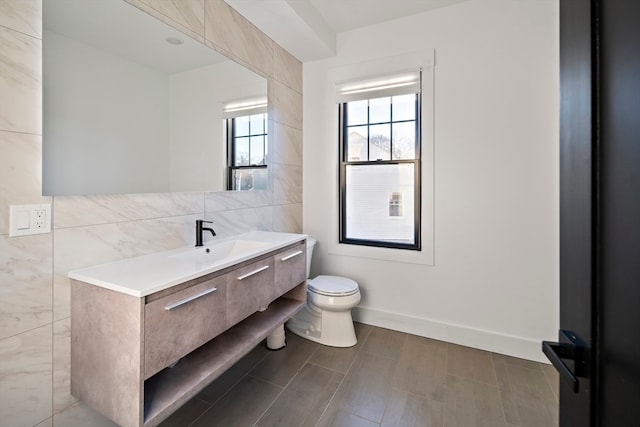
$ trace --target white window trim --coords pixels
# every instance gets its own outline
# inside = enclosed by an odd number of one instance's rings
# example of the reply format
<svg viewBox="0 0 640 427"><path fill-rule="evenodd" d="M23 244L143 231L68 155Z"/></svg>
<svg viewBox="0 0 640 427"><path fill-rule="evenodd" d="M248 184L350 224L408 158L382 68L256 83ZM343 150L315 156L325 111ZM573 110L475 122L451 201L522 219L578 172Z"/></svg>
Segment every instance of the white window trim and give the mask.
<svg viewBox="0 0 640 427"><path fill-rule="evenodd" d="M350 81L340 82L336 84L336 102L340 104L348 102L378 98L389 96L396 96L408 94L421 93L420 76L421 69L414 69L416 70L400 71L392 75L378 76L367 78L363 78L356 81Z"/></svg>
<svg viewBox="0 0 640 427"><path fill-rule="evenodd" d="M434 71L434 49L423 49L423 50L352 64L331 69L330 76L334 85L342 82L368 78L373 75L393 74L398 71L422 68L422 103L421 107L422 135L421 148L422 152L421 161L422 168L421 175L421 251L411 251L400 249L344 244L339 243L339 223L338 208L339 190L338 186L339 166L339 144L337 140L333 141L336 162L333 176L330 178L335 192L328 217L330 222L327 251L331 255L340 255L425 265L434 265ZM337 108L333 112L335 130L338 125Z"/></svg>

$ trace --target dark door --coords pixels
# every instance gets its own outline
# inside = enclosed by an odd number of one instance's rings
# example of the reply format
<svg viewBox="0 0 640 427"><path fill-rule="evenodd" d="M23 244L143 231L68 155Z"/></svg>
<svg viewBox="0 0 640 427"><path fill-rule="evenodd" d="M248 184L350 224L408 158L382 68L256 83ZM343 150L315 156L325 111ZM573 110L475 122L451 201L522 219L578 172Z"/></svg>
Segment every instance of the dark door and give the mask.
<svg viewBox="0 0 640 427"><path fill-rule="evenodd" d="M594 299L596 251L593 243L597 238L597 218L595 173L597 169L597 158L593 155L597 141L593 126L596 121L597 108L593 103L596 93L593 64L595 53L593 42L592 12L590 0L561 0L560 5L560 323L559 344L545 351L561 375L560 400L560 426L590 426L592 417L592 364L587 363L593 352L597 329L593 323L594 312L593 307Z"/></svg>
<svg viewBox="0 0 640 427"><path fill-rule="evenodd" d="M620 0L561 0L560 5L560 239L560 329L558 343L543 343L543 349L560 373L560 427L613 427L640 426L640 2Z"/></svg>
<svg viewBox="0 0 640 427"><path fill-rule="evenodd" d="M600 0L599 21L599 132L600 136L599 163L599 261L598 314L597 415L600 426L640 426L640 2L624 0Z"/></svg>

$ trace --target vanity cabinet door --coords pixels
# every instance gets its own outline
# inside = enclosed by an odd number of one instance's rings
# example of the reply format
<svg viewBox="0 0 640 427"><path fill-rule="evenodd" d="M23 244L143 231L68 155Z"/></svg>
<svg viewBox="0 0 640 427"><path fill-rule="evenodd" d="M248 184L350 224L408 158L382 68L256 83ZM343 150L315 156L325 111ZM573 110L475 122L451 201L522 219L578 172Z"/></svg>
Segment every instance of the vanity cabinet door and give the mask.
<svg viewBox="0 0 640 427"><path fill-rule="evenodd" d="M273 258L269 257L261 261L256 262L235 270L227 274L227 328L231 327L257 311L261 311L265 309L274 298L273 277Z"/></svg>
<svg viewBox="0 0 640 427"><path fill-rule="evenodd" d="M215 337L226 330L226 279L223 275L194 285L174 293L149 302L145 305L144 326L144 357L145 361L144 370L146 379L163 369Z"/></svg>
<svg viewBox="0 0 640 427"><path fill-rule="evenodd" d="M284 294L293 288L306 280L306 242L301 242L300 244L279 253L274 256L275 274L275 289L278 296Z"/></svg>

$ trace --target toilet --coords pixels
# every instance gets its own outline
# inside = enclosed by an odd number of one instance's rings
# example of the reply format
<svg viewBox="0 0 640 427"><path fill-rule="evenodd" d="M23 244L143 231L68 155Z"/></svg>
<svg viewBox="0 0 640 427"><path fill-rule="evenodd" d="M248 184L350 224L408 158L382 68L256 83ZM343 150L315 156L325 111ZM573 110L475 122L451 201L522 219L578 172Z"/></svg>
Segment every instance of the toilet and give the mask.
<svg viewBox="0 0 640 427"><path fill-rule="evenodd" d="M310 272L311 258L316 241L311 238L307 238L307 305L285 324L288 330L297 335L324 345L336 347L353 347L357 342L351 313L351 309L360 302L361 296L358 285L355 281L344 277L325 275L318 276L312 280L308 280Z"/></svg>

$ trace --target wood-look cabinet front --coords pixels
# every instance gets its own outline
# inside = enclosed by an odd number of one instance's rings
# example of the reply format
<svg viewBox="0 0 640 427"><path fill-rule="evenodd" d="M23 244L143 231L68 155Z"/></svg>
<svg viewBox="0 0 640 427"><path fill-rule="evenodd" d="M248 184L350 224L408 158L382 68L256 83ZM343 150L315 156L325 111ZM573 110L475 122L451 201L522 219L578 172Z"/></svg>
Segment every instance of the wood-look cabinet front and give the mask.
<svg viewBox="0 0 640 427"><path fill-rule="evenodd" d="M306 281L306 242L301 243L285 251L280 252L274 256L274 277L275 291L277 295L284 294L296 286Z"/></svg>
<svg viewBox="0 0 640 427"><path fill-rule="evenodd" d="M144 333L145 379L153 375L181 358L226 330L226 278L222 276L201 282L177 292L160 298L146 304L144 315L145 322Z"/></svg>
<svg viewBox="0 0 640 427"><path fill-rule="evenodd" d="M235 270L226 275L227 281L227 306L226 321L227 327L231 327L257 311L264 310L275 297L273 284L274 272L273 258L269 257Z"/></svg>

